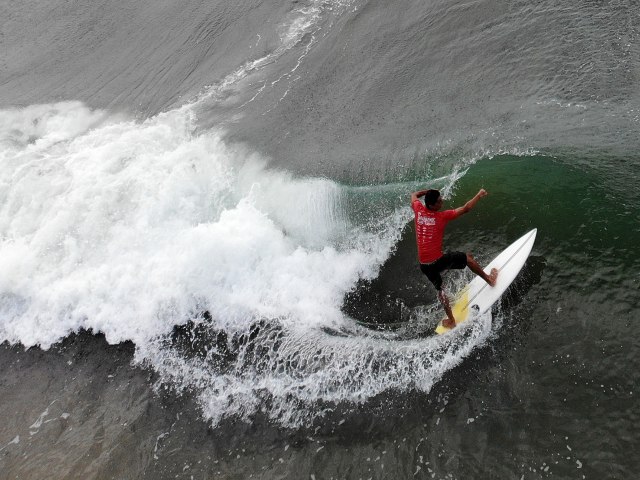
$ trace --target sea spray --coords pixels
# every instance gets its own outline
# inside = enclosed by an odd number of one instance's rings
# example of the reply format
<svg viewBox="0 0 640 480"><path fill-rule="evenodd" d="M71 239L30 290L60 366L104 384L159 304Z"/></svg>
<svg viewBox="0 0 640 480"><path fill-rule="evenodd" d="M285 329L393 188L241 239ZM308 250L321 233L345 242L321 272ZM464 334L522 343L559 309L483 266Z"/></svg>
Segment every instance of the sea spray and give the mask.
<svg viewBox="0 0 640 480"><path fill-rule="evenodd" d="M491 329L491 315L487 314L477 321L463 326L453 334L428 338L399 341L365 329L346 327L340 335L331 335L322 329L286 327L278 320L256 323L248 330L228 338L221 344L219 336L215 334L215 321L205 320L206 327L199 329L199 339L208 338L200 355L190 354L184 343L177 349L176 336L169 342L166 337L144 353L145 359L161 374L158 386L165 385L175 390L196 392L205 418L214 426L225 417L234 417L249 421L259 412L278 424L291 428L309 425L340 403L355 405L364 403L389 390L428 392L444 373L456 365L478 345L486 341Z"/></svg>

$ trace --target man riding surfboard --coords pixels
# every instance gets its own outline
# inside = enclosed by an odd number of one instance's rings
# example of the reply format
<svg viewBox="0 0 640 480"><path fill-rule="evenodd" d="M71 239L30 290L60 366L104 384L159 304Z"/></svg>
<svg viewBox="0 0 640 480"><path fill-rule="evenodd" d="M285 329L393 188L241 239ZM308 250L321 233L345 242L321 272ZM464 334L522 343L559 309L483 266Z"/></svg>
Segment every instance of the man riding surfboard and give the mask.
<svg viewBox="0 0 640 480"><path fill-rule="evenodd" d="M442 253L442 243L445 228L448 222L472 210L481 197L487 196L487 192L482 189L462 207L441 211L443 200L438 190L430 189L411 193L411 205L415 215L416 240L418 249L418 257L421 270L433 284L438 293L438 297L448 317L443 321L443 325L448 328L453 328L456 324L447 295L443 289L441 273L449 269L463 269L468 266L472 272L484 279L490 286L494 286L499 272L494 267L488 276L469 252L449 251ZM419 200L424 196L424 204Z"/></svg>

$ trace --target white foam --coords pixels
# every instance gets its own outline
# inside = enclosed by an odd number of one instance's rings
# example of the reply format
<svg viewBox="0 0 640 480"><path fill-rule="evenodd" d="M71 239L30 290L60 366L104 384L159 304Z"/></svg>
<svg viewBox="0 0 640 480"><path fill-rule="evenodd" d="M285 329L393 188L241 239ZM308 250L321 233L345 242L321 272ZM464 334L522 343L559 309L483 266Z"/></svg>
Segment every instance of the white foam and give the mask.
<svg viewBox="0 0 640 480"><path fill-rule="evenodd" d="M392 341L363 333L357 336L330 336L316 329L308 328L304 331L289 328L279 332L276 342L269 327L259 333L255 342L259 347L270 346L257 365L246 363L242 358L250 352L242 350L233 369L226 373L217 375L205 374L213 369L213 362L185 357L175 352L159 349L152 354L153 363L162 363L161 373L163 381L178 387L198 391L200 403L205 416L214 425L226 416L234 416L248 420L260 410L272 420L289 427L302 426L325 413L322 405L344 403L361 404L388 390L403 391L417 390L428 392L444 373L461 362L478 344L486 340L490 331L491 317L487 315L478 321L464 326L448 335L402 342ZM263 409L266 399L269 405L268 409Z"/></svg>
<svg viewBox="0 0 640 480"><path fill-rule="evenodd" d="M104 112L88 109L80 102L63 102L55 104L32 105L21 109L13 109L3 110L0 116L0 147L2 147L2 153L6 155L7 150L13 152L20 149L37 150L48 147L57 142L67 140L76 136L101 123L105 118Z"/></svg>
<svg viewBox="0 0 640 480"><path fill-rule="evenodd" d="M50 127L21 149L4 149L3 156L0 226L2 237L0 256L3 323L0 329L3 338L46 347L71 332L85 327L104 332L112 343L129 339L140 343L161 334L199 309L212 308L231 326L260 317L310 316L314 311L323 316L338 315L341 297L362 274L372 273L381 257L369 258L375 249L339 251L336 246L349 230L341 211L340 192L336 183L321 179L296 179L288 174L267 170L255 154L225 145L215 133L194 136L191 116L185 108L141 122L105 120L104 113L85 110L84 118L99 118L107 123L84 133L66 120L77 115L78 106L62 104L45 109L49 125L59 125L60 131ZM54 142L41 142L46 138L67 139ZM30 119L34 110L26 109L23 114ZM15 132L14 136L23 138L27 132Z"/></svg>

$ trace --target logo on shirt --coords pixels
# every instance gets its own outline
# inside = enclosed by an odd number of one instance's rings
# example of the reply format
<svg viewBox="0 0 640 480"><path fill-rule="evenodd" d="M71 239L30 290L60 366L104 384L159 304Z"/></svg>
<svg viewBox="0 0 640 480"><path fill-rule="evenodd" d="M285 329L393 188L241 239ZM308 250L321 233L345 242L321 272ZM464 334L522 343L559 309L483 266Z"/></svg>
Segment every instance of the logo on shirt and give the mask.
<svg viewBox="0 0 640 480"><path fill-rule="evenodd" d="M417 220L418 225L424 226L428 226L435 225L435 218L431 217L423 216L419 216Z"/></svg>

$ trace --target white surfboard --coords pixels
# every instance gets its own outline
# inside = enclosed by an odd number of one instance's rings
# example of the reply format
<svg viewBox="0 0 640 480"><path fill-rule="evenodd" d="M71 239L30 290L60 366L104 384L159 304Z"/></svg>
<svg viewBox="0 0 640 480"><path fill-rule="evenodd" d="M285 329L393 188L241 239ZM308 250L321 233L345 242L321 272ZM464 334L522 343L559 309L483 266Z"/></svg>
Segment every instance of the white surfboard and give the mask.
<svg viewBox="0 0 640 480"><path fill-rule="evenodd" d="M477 276L459 292L452 307L452 311L457 325L471 317L479 316L487 312L506 290L516 277L524 265L532 249L538 229L533 229L514 242L503 251L483 269L488 274L492 268L497 268L499 272L495 287L489 286L483 279ZM443 334L453 329L442 326L441 320L435 331L439 334Z"/></svg>

